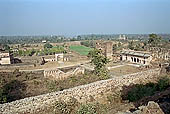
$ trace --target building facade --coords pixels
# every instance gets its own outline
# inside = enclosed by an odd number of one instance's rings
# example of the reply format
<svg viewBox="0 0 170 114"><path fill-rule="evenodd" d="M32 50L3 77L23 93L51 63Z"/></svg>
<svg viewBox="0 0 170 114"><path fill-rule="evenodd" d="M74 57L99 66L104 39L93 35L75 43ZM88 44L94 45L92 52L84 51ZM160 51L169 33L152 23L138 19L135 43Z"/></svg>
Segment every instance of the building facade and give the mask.
<svg viewBox="0 0 170 114"><path fill-rule="evenodd" d="M11 64L11 57L9 52L0 52L0 65L4 65Z"/></svg>
<svg viewBox="0 0 170 114"><path fill-rule="evenodd" d="M67 62L65 61L70 61L72 56L72 55L61 53L57 53L59 54L55 54L55 56L51 58L47 58L49 59L45 58L46 63L47 62L52 62L56 61L60 63Z"/></svg>
<svg viewBox="0 0 170 114"><path fill-rule="evenodd" d="M121 61L125 61L138 64L145 65L150 65L151 60L152 62L152 57L150 53L143 52L139 51L133 51L125 50L121 52L121 58L120 56Z"/></svg>

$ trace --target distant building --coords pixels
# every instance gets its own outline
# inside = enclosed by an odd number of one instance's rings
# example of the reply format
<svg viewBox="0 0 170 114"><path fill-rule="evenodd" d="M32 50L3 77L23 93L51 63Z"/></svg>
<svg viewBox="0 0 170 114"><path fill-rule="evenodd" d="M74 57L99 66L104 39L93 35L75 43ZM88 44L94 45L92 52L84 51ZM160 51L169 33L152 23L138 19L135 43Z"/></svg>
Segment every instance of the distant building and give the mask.
<svg viewBox="0 0 170 114"><path fill-rule="evenodd" d="M152 59L152 57L150 53L149 53L138 51L125 50L121 52L121 58L120 56L121 61L125 61L129 62L134 63L145 65L149 65Z"/></svg>
<svg viewBox="0 0 170 114"><path fill-rule="evenodd" d="M60 54L55 54L55 61L61 62L65 61L63 60L64 58L64 54L62 53L58 53Z"/></svg>
<svg viewBox="0 0 170 114"><path fill-rule="evenodd" d="M107 57L108 59L112 60L113 59L112 55L113 57L113 43L111 42L97 41L96 44L96 49L102 50L103 55Z"/></svg>
<svg viewBox="0 0 170 114"><path fill-rule="evenodd" d="M67 61L71 61L70 60L72 56L68 54L60 53L54 55L56 56L52 58L47 58L49 59L45 58L46 63L47 62L51 62L56 61L60 63Z"/></svg>
<svg viewBox="0 0 170 114"><path fill-rule="evenodd" d="M0 65L12 64L11 63L11 57L9 52L2 51L1 53L0 51Z"/></svg>
<svg viewBox="0 0 170 114"><path fill-rule="evenodd" d="M119 35L119 40L127 40L127 39L126 35Z"/></svg>
<svg viewBox="0 0 170 114"><path fill-rule="evenodd" d="M46 40L42 40L42 43L47 43L47 41Z"/></svg>

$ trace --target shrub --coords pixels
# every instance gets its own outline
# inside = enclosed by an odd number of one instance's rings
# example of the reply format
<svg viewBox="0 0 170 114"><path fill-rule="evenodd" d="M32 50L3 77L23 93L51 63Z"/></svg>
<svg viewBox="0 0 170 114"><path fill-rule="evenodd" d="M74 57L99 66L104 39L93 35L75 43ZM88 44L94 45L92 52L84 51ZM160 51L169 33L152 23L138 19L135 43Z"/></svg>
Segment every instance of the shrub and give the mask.
<svg viewBox="0 0 170 114"><path fill-rule="evenodd" d="M158 81L157 87L159 91L162 91L166 89L170 84L170 79L168 77L164 77Z"/></svg>
<svg viewBox="0 0 170 114"><path fill-rule="evenodd" d="M159 83L149 83L145 85L139 84L135 85L132 87L130 89L127 93L124 94L126 95L121 95L131 102L137 101L144 97L148 96L152 96L153 95L158 91L162 91L166 89L170 86L170 79L166 77L161 78L158 82Z"/></svg>
<svg viewBox="0 0 170 114"><path fill-rule="evenodd" d="M57 101L55 105L55 110L56 108L55 113L65 114L69 114L70 113L70 109L68 107L67 109L67 104L65 102Z"/></svg>
<svg viewBox="0 0 170 114"><path fill-rule="evenodd" d="M58 91L62 91L63 89L60 85L58 88L57 83L58 85L57 81L51 81L47 83L47 87L51 92Z"/></svg>
<svg viewBox="0 0 170 114"><path fill-rule="evenodd" d="M96 107L95 105L91 104L84 104L86 105L81 105L77 112L77 114L97 114Z"/></svg>
<svg viewBox="0 0 170 114"><path fill-rule="evenodd" d="M50 43L46 43L44 46L44 48L52 48L53 47Z"/></svg>
<svg viewBox="0 0 170 114"><path fill-rule="evenodd" d="M155 88L149 85L136 85L136 87L132 89L132 90L128 92L127 99L132 102L135 101L136 101L146 96L150 96L153 95L156 90Z"/></svg>
<svg viewBox="0 0 170 114"><path fill-rule="evenodd" d="M7 95L3 88L1 88L0 91L0 104L6 103L7 101Z"/></svg>
<svg viewBox="0 0 170 114"><path fill-rule="evenodd" d="M74 113L75 109L75 106L76 108L79 104L77 100L78 99L72 98L74 97L69 97L69 100L66 102L60 100L56 102L54 108L54 112L58 114L67 114Z"/></svg>

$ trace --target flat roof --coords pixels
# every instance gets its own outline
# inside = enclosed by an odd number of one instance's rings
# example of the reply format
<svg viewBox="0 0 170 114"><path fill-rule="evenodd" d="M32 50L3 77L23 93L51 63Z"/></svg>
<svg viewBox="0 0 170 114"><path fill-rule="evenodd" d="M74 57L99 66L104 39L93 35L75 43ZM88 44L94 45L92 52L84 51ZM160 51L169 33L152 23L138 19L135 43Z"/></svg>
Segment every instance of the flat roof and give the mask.
<svg viewBox="0 0 170 114"><path fill-rule="evenodd" d="M131 51L121 51L121 54L125 54L130 55L144 57L150 57L151 55L147 53L143 52Z"/></svg>

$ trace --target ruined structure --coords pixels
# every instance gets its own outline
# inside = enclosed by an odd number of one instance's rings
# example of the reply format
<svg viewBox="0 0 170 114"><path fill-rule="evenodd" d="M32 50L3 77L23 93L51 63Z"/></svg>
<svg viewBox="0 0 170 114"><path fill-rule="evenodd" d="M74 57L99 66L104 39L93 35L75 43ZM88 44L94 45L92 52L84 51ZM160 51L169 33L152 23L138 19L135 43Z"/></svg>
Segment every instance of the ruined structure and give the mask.
<svg viewBox="0 0 170 114"><path fill-rule="evenodd" d="M112 54L113 56L113 49L112 51L113 47L113 43L112 42L108 42L98 41L96 43L96 48L100 50L102 50L103 55L107 57L108 59L112 60L113 59Z"/></svg>
<svg viewBox="0 0 170 114"><path fill-rule="evenodd" d="M163 48L157 47L147 47L147 51L151 52L154 60L168 60L170 57L170 49Z"/></svg>
<svg viewBox="0 0 170 114"><path fill-rule="evenodd" d="M65 61L69 61L71 59L71 55L60 53L59 54L55 54L55 57L54 58L46 59L44 60L47 62L49 62L56 61L61 63Z"/></svg>
<svg viewBox="0 0 170 114"><path fill-rule="evenodd" d="M121 58L120 56L121 61L128 61L128 62L140 64L145 65L149 65L152 59L152 57L150 53L149 53L138 51L125 50L121 52Z"/></svg>
<svg viewBox="0 0 170 114"><path fill-rule="evenodd" d="M5 51L1 51L0 54L0 65L12 64L11 63L11 57L10 53Z"/></svg>
<svg viewBox="0 0 170 114"><path fill-rule="evenodd" d="M79 74L84 74L85 69L81 67L74 67L76 68L61 70L63 69L55 69L45 70L44 73L44 77L47 78L54 80L63 80L71 76Z"/></svg>

